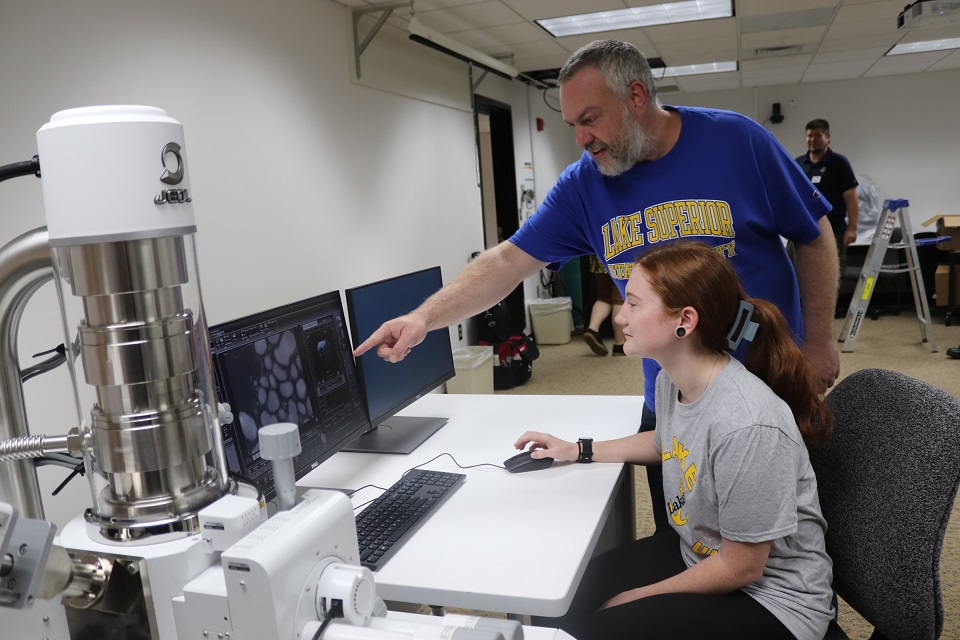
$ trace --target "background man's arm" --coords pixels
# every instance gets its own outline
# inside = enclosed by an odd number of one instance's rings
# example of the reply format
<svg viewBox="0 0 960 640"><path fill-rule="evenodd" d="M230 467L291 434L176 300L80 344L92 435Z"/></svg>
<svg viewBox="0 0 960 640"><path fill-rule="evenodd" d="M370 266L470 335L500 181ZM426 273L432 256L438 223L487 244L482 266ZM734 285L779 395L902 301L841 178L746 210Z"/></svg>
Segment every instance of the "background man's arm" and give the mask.
<svg viewBox="0 0 960 640"><path fill-rule="evenodd" d="M839 353L836 346L832 323L837 299L838 279L838 256L831 226L826 216L819 219L821 235L810 243L796 245L796 268L805 330L803 350L820 377L823 392L832 385L839 375Z"/></svg>
<svg viewBox="0 0 960 640"><path fill-rule="evenodd" d="M859 200L857 187L853 187L842 193L846 204L848 224L843 240L844 244L848 245L856 240L859 215Z"/></svg>

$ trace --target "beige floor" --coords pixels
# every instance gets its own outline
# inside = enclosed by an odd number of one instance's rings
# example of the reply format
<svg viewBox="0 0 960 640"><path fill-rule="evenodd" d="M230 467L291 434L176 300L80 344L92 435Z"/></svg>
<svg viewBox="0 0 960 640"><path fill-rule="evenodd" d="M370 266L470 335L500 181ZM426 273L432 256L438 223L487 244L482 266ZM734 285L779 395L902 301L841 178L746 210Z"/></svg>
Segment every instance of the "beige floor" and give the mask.
<svg viewBox="0 0 960 640"><path fill-rule="evenodd" d="M896 316L882 316L878 321L866 320L859 333L853 353L841 353L841 377L861 369L875 367L895 370L928 382L960 398L960 360L952 360L943 355L946 348L960 345L960 326L945 327L942 318L936 318L932 333L940 350L934 354L921 338L920 325L912 312ZM497 393L543 395L569 394L580 395L617 395L642 393L642 370L638 359L627 357L598 357L576 336L570 343L563 345L541 345L541 357L534 365L534 375L525 385ZM960 506L955 505L944 546L941 564L942 589L945 611L943 640L960 640ZM645 474L641 467L636 474L637 530L639 535L647 535L653 530ZM841 624L853 640L868 640L872 629L854 611L842 603L840 615ZM842 329L843 320L835 320L837 335Z"/></svg>

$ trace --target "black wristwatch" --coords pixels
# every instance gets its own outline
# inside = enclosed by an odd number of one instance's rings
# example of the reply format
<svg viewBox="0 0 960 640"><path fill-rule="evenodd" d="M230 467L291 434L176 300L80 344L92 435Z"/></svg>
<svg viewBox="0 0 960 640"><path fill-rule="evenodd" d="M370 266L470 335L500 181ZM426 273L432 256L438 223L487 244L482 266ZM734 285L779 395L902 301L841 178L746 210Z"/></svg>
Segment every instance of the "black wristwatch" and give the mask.
<svg viewBox="0 0 960 640"><path fill-rule="evenodd" d="M578 463L589 463L593 462L593 453L592 446L593 440L590 438L581 438L578 440L579 454L577 460Z"/></svg>

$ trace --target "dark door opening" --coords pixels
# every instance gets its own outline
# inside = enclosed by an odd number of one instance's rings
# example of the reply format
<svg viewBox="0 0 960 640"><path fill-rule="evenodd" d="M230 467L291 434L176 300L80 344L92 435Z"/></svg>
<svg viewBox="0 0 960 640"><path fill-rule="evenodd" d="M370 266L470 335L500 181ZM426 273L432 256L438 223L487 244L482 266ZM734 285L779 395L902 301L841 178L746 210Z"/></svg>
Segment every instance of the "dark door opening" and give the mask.
<svg viewBox="0 0 960 640"><path fill-rule="evenodd" d="M511 109L509 105L475 94L474 104L480 166L481 194L483 206L485 248L491 248L512 235L519 227L519 193L517 189ZM514 322L513 333L520 332L526 327L526 317L523 287L522 282L505 299Z"/></svg>

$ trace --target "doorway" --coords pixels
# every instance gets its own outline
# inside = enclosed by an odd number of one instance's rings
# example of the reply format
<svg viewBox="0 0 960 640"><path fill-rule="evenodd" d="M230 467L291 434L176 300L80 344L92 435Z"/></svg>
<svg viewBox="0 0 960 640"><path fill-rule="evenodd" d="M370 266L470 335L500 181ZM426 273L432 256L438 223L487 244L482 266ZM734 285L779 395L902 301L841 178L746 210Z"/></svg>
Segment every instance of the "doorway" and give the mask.
<svg viewBox="0 0 960 640"><path fill-rule="evenodd" d="M517 188L513 138L512 113L509 105L480 95L474 95L474 109L476 124L485 248L490 249L514 234L519 229L519 195ZM523 283L520 283L505 300L514 324L510 334L518 333L526 328L526 316Z"/></svg>

